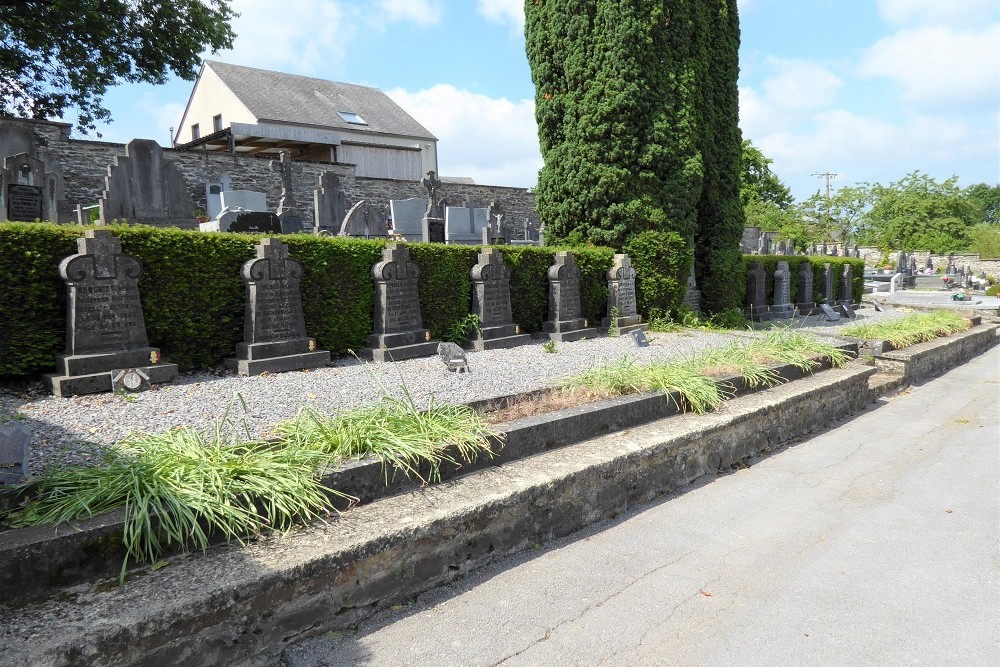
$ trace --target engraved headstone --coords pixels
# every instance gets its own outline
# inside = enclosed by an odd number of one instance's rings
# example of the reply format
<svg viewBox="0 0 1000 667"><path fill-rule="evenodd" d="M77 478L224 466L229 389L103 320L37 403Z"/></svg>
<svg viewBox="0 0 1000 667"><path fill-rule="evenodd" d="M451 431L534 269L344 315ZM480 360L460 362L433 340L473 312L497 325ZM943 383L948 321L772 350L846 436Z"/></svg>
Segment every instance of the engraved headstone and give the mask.
<svg viewBox="0 0 1000 667"><path fill-rule="evenodd" d="M344 191L340 188L339 177L333 171L323 171L319 178L319 188L313 191L314 221L313 234L337 234L346 215L347 210Z"/></svg>
<svg viewBox="0 0 1000 667"><path fill-rule="evenodd" d="M796 307L801 314L807 315L812 313L817 306L813 300L813 267L811 261L802 261L799 266L798 271L798 281L796 303Z"/></svg>
<svg viewBox="0 0 1000 667"><path fill-rule="evenodd" d="M483 231L487 224L488 209L477 206L469 199L464 206L458 207L449 206L445 208L445 242L451 244L477 245L482 243Z"/></svg>
<svg viewBox="0 0 1000 667"><path fill-rule="evenodd" d="M832 307L834 304L834 271L831 265L827 263L823 265L821 276L822 282L821 286L822 290L822 299L821 303L826 303Z"/></svg>
<svg viewBox="0 0 1000 667"><path fill-rule="evenodd" d="M780 319L786 319L792 317L794 311L794 307L790 302L790 288L791 272L787 261L779 261L774 274L774 294L773 303L770 309L772 317Z"/></svg>
<svg viewBox="0 0 1000 667"><path fill-rule="evenodd" d="M820 303L819 307L826 317L827 321L839 321L841 317L831 306L826 303Z"/></svg>
<svg viewBox="0 0 1000 667"><path fill-rule="evenodd" d="M695 270L693 262L692 263L686 285L684 297L683 299L686 306L693 312L700 312L700 290L697 289Z"/></svg>
<svg viewBox="0 0 1000 667"><path fill-rule="evenodd" d="M23 424L0 424L0 486L7 484L19 484L25 481L27 474L28 446L31 440L31 433Z"/></svg>
<svg viewBox="0 0 1000 667"><path fill-rule="evenodd" d="M228 173L221 173L216 181L206 181L205 186L205 191L206 203L205 214L210 218L216 218L221 212L223 207L221 194L225 191L231 190L231 179Z"/></svg>
<svg viewBox="0 0 1000 667"><path fill-rule="evenodd" d="M259 212L267 212L266 194L262 192L247 190L225 190L220 193L220 201L222 209L230 208L233 209L240 209Z"/></svg>
<svg viewBox="0 0 1000 667"><path fill-rule="evenodd" d="M635 343L638 347L648 347L650 343L648 339L645 334L644 330L640 329L636 329L629 332L629 334L632 338Z"/></svg>
<svg viewBox="0 0 1000 667"><path fill-rule="evenodd" d="M746 314L749 319L758 321L769 319L768 308L766 302L766 284L764 267L762 261L752 261L748 267L747 278Z"/></svg>
<svg viewBox="0 0 1000 667"><path fill-rule="evenodd" d="M530 335L520 333L513 321L510 299L510 270L504 261L501 252L493 248L485 248L478 254L478 261L470 273L473 286L472 311L479 318L480 330L478 334L472 341L474 348L480 350L507 348L530 342Z"/></svg>
<svg viewBox="0 0 1000 667"><path fill-rule="evenodd" d="M302 166L293 163L290 150L281 150L279 160L270 160L269 169L280 174L282 187L278 208L276 213L281 223L282 233L297 233L303 231L303 220L301 212L297 208L292 180L293 173L301 173Z"/></svg>
<svg viewBox="0 0 1000 667"><path fill-rule="evenodd" d="M152 385L173 380L177 373L177 365L160 363L160 350L148 345L138 287L142 266L136 258L121 253L121 241L106 230L88 230L83 238L78 239L78 254L64 258L58 269L67 287L67 352L56 357L57 373L45 378L54 395L65 396L112 391L113 374L120 369L139 368L148 376Z"/></svg>
<svg viewBox="0 0 1000 667"><path fill-rule="evenodd" d="M388 229L385 219L385 209L369 203L365 200L361 200L352 207L346 215L338 235L362 238L385 238L388 234Z"/></svg>
<svg viewBox="0 0 1000 667"><path fill-rule="evenodd" d="M817 246L815 242L812 242L810 248L809 255L814 256L818 254Z"/></svg>
<svg viewBox="0 0 1000 667"><path fill-rule="evenodd" d="M455 372L469 372L466 354L462 348L456 344L451 342L440 342L437 347L437 352L448 371Z"/></svg>
<svg viewBox="0 0 1000 667"><path fill-rule="evenodd" d="M826 242L825 240L822 244L822 249L821 253L824 257L829 255L829 250Z"/></svg>
<svg viewBox="0 0 1000 667"><path fill-rule="evenodd" d="M407 242L422 242L422 222L427 204L424 199L414 197L400 200L390 200L390 208L394 234L404 237Z"/></svg>
<svg viewBox="0 0 1000 667"><path fill-rule="evenodd" d="M236 233L277 234L283 233L282 224L277 215L271 212L262 212L241 210L225 209L223 213L218 220L220 227L219 231L226 231Z"/></svg>
<svg viewBox="0 0 1000 667"><path fill-rule="evenodd" d="M436 173L432 170L421 180L421 184L428 190L427 206L422 221L422 242L445 242L445 227L444 212L437 195L442 182L436 177Z"/></svg>
<svg viewBox="0 0 1000 667"><path fill-rule="evenodd" d="M755 254L758 252L760 236L761 231L759 227L749 226L744 228L743 234L741 239L740 248L742 254Z"/></svg>
<svg viewBox="0 0 1000 667"><path fill-rule="evenodd" d="M67 205L62 199L62 179L57 169L48 169L43 161L28 153L20 153L4 157L0 170L0 217L8 220L31 222L37 220L43 220L64 222L68 216L60 211Z"/></svg>
<svg viewBox="0 0 1000 667"><path fill-rule="evenodd" d="M382 251L382 260L372 267L372 274L376 288L376 296L374 318L374 333L368 337L370 348L360 351L362 355L375 361L394 361L435 354L438 341L431 340L429 330L423 329L418 290L419 266L411 260L408 247L391 241Z"/></svg>
<svg viewBox="0 0 1000 667"><path fill-rule="evenodd" d="M895 266L895 272L905 274L909 271L909 263L905 251L901 251L898 253L897 260Z"/></svg>
<svg viewBox="0 0 1000 667"><path fill-rule="evenodd" d="M627 254L616 254L611 267L607 273L608 295L607 316L601 321L601 327L606 329L615 324L621 333L626 333L635 328L646 328L640 322L637 310L636 295L636 273ZM613 312L617 312L617 318L613 323L611 317Z"/></svg>
<svg viewBox="0 0 1000 667"><path fill-rule="evenodd" d="M482 245L503 245L508 243L512 237L510 226L507 222L507 217L500 204L494 201L490 205L487 212L487 223L482 232Z"/></svg>
<svg viewBox="0 0 1000 667"><path fill-rule="evenodd" d="M530 218L526 218L515 228L511 228L512 237L510 243L513 245L542 245L544 226L539 226L536 220Z"/></svg>
<svg viewBox="0 0 1000 667"><path fill-rule="evenodd" d="M594 336L598 330L588 328L588 324L582 316L580 289L580 271L572 254L565 251L556 252L553 265L548 269L549 293L549 320L543 322L542 328L551 340L566 342Z"/></svg>
<svg viewBox="0 0 1000 667"><path fill-rule="evenodd" d="M257 375L263 372L280 372L325 366L330 360L329 352L316 349L316 341L306 334L300 287L301 265L289 256L288 247L279 239L265 238L256 247L256 258L243 263L241 274L246 287L244 342L237 344L235 357L226 361L230 369L241 375Z"/></svg>
<svg viewBox="0 0 1000 667"><path fill-rule="evenodd" d="M123 219L133 222L161 226L175 226L193 229L198 224L194 216L195 206L187 190L186 182L174 162L164 158L162 149L155 141L135 139L126 145L125 156L116 156L105 179L105 189L99 201L99 220L104 225L115 219Z"/></svg>

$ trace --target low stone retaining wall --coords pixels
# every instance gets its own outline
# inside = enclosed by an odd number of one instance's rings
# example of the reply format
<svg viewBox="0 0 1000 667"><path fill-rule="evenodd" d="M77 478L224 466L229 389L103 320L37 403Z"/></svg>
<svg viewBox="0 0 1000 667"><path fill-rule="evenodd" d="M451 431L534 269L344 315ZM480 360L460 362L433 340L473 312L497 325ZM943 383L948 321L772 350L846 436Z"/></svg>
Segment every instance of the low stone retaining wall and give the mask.
<svg viewBox="0 0 1000 667"><path fill-rule="evenodd" d="M917 384L922 383L939 375L951 368L955 367L984 352L998 342L997 325L989 324L980 324L968 330L952 336L914 345L900 350L886 349L888 345L881 345L882 351L873 350L876 367L882 372L901 375L905 384Z"/></svg>

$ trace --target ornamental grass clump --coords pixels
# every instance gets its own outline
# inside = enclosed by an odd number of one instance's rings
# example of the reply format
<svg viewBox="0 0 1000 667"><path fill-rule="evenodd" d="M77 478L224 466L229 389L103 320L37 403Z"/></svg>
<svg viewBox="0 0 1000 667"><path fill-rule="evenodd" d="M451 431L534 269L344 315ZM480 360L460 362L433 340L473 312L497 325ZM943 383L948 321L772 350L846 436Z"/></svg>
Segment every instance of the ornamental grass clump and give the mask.
<svg viewBox="0 0 1000 667"><path fill-rule="evenodd" d="M856 324L843 329L841 334L865 340L885 340L896 349L950 335L965 330L971 326L970 322L957 313L945 310L938 310L928 313L915 314L899 319L886 322Z"/></svg>
<svg viewBox="0 0 1000 667"><path fill-rule="evenodd" d="M384 395L379 402L361 407L347 413L330 416L309 408L302 408L294 419L279 423L274 432L286 443L299 448L309 448L321 452L335 462L374 456L382 462L388 480L390 467L428 483L440 480L440 469L443 464L459 465L474 462L480 454L492 455L489 439L490 429L477 412L467 406L431 402L426 410L419 410L406 388L401 398ZM426 465L429 471L426 477L420 473L421 465Z"/></svg>

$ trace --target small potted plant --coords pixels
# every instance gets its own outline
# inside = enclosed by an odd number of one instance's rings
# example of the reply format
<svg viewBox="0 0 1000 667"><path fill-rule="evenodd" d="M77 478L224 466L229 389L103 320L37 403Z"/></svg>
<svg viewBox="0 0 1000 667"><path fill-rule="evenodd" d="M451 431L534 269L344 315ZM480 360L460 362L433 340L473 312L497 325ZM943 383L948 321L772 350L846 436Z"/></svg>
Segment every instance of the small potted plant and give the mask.
<svg viewBox="0 0 1000 667"><path fill-rule="evenodd" d="M199 223L204 223L209 221L210 217L206 215L202 209L199 208L195 210L195 217Z"/></svg>

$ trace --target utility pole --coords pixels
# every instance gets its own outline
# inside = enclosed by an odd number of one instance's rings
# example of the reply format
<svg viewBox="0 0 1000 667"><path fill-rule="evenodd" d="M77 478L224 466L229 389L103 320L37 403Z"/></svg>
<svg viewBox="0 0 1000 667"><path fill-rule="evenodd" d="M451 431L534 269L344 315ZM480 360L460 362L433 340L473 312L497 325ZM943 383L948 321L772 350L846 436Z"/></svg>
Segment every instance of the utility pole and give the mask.
<svg viewBox="0 0 1000 667"><path fill-rule="evenodd" d="M826 199L829 201L831 193L831 180L839 175L836 173L825 172L823 173L814 173L811 175L825 179Z"/></svg>

